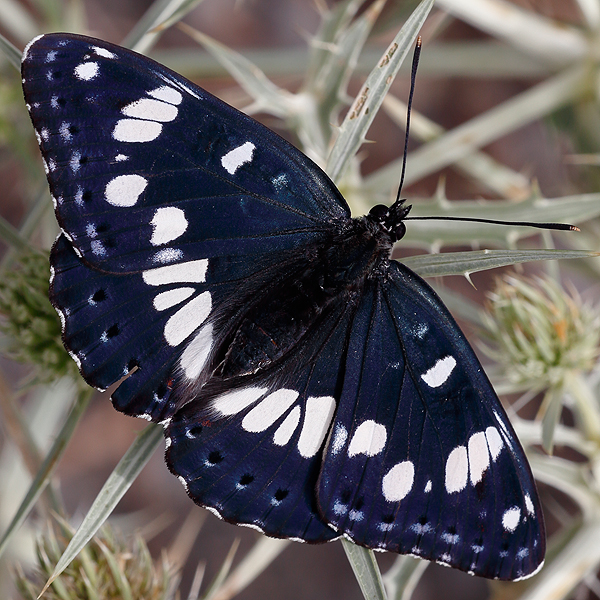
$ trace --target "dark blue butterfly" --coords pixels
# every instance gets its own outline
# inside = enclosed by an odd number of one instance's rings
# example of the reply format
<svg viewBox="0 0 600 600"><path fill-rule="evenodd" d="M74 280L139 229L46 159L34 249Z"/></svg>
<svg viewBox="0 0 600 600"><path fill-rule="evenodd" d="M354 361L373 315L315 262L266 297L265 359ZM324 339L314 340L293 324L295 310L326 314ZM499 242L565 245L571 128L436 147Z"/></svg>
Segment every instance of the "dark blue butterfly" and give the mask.
<svg viewBox="0 0 600 600"><path fill-rule="evenodd" d="M348 205L328 177L303 154L274 133L163 66L121 47L69 33L38 37L25 48L22 67L23 89L42 152L61 232L52 250L51 300L62 318L64 342L88 383L102 389L122 380L111 399L119 411L165 424L168 468L179 477L192 499L227 521L257 528L268 535L315 543L345 535L365 547L415 555L486 577L519 580L540 568L545 550L543 518L535 484L521 446L481 366L449 312L425 282L389 256L392 245L405 231L402 220L410 210L400 202L389 208L377 205L366 217L351 220Z"/></svg>

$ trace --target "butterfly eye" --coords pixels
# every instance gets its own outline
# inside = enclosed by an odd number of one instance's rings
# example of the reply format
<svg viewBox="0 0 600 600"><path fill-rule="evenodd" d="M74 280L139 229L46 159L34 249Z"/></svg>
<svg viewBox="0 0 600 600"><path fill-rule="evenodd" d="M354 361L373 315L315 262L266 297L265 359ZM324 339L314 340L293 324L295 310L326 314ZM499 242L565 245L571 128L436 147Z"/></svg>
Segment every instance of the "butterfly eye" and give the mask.
<svg viewBox="0 0 600 600"><path fill-rule="evenodd" d="M384 220L389 214L389 207L384 205L380 204L372 207L369 212L369 216L380 222Z"/></svg>
<svg viewBox="0 0 600 600"><path fill-rule="evenodd" d="M397 241L403 238L406 233L406 228L405 223L401 221L394 225L393 233L395 241Z"/></svg>

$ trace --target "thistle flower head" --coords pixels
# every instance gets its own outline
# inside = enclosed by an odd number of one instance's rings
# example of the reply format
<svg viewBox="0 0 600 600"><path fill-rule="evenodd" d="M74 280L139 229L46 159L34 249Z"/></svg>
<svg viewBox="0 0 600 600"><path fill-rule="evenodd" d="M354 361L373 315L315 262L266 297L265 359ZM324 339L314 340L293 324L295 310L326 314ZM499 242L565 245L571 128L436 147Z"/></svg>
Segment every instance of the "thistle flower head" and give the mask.
<svg viewBox="0 0 600 600"><path fill-rule="evenodd" d="M61 329L59 317L48 300L48 294L50 271L47 257L41 254L30 252L20 256L17 267L3 271L0 281L0 314L4 317L0 323L0 330L8 337L9 343L8 354L15 360L38 366L38 380L48 381L67 375L80 379L75 365L65 350L61 341Z"/></svg>
<svg viewBox="0 0 600 600"><path fill-rule="evenodd" d="M46 600L114 600L121 599L170 600L175 597L177 582L165 558L158 569L152 560L145 541L137 535L127 539L113 527L105 524L99 532L46 591L42 597ZM47 533L40 538L36 545L38 565L34 572L26 576L19 566L15 574L15 583L23 600L35 600L52 573L56 564L70 541L72 534L64 525L59 529L49 525Z"/></svg>
<svg viewBox="0 0 600 600"><path fill-rule="evenodd" d="M599 353L600 331L600 313L597 308L584 303L575 290L567 291L550 278L525 279L514 275L498 280L495 290L490 294L485 315L485 323L488 335L495 343L495 350L487 349L489 355L502 365L507 378L516 385L537 388L555 387L561 385L569 374L588 371L593 368Z"/></svg>

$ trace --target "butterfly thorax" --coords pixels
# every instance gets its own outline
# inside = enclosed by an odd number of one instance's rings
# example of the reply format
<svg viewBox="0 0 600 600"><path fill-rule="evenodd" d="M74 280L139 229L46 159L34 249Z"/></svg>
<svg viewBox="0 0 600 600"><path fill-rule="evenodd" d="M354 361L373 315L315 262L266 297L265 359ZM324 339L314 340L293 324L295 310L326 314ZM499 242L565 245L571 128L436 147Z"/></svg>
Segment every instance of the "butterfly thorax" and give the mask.
<svg viewBox="0 0 600 600"><path fill-rule="evenodd" d="M372 213L366 216L334 224L318 242L301 250L295 257L281 261L282 269L272 280L278 283L256 293L248 309L239 316L226 345L227 349L219 363L217 374L226 379L257 372L284 358L298 347L306 336L313 335L334 304L342 302L351 307L358 301L368 279L379 276L385 271L393 243L396 239L394 228L389 226L389 208L380 214Z"/></svg>

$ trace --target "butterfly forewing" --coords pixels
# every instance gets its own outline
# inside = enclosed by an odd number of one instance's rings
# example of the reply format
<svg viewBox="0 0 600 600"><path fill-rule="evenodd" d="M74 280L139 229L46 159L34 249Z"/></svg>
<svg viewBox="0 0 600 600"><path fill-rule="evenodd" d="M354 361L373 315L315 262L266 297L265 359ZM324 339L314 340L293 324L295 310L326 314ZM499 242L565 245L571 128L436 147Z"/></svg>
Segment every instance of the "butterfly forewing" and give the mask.
<svg viewBox="0 0 600 600"><path fill-rule="evenodd" d="M272 536L322 543L344 534L365 547L414 554L487 577L517 579L534 573L543 560L545 542L541 507L524 453L493 390L471 348L440 300L418 276L387 258L398 223L385 222L385 209L363 219L351 220L348 206L328 177L307 157L274 133L168 69L131 51L88 37L52 33L35 39L24 51L22 70L25 96L42 153L62 233L53 247L50 298L63 320L63 340L88 383L102 389L120 381L111 399L118 410L165 424L168 467L180 478L193 500L231 522L252 526Z"/></svg>
<svg viewBox="0 0 600 600"><path fill-rule="evenodd" d="M299 246L323 227L323 220L349 216L346 203L320 169L279 136L164 67L117 46L82 37L49 34L34 41L25 52L22 67L24 93L42 151L60 225L88 262L110 272L129 272L182 261L222 255L250 254Z"/></svg>

